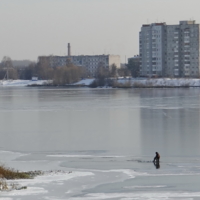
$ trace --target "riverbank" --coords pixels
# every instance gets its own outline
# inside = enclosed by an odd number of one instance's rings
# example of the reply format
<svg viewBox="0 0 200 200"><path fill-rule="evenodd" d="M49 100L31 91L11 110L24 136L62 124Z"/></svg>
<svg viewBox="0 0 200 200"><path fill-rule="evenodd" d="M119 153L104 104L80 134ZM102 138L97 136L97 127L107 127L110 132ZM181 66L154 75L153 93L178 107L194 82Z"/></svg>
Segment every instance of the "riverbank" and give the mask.
<svg viewBox="0 0 200 200"><path fill-rule="evenodd" d="M120 78L116 79L110 79L109 84L106 83L109 81L104 81L106 82L105 87L122 88L160 88L164 87L168 88L179 87L200 87L200 79L196 79L176 78L154 78L150 79L144 78ZM82 80L72 85L81 86L79 85L86 86L91 86L95 80L96 79L84 79L86 80ZM93 86L96 87L98 87L98 85Z"/></svg>
<svg viewBox="0 0 200 200"><path fill-rule="evenodd" d="M1 87L11 86L15 87L16 86L20 87L31 86L43 86L52 84L52 81L50 80L39 80L35 81L29 80L23 80L17 79L19 80L0 80L0 87L3 86Z"/></svg>
<svg viewBox="0 0 200 200"><path fill-rule="evenodd" d="M109 79L106 81L104 86L96 84L94 84L96 80L94 79L83 79L78 82L71 84L66 85L62 85L62 87L90 87L94 88L98 87L109 88L166 88L187 87L200 87L200 79L174 78L154 78L150 79L144 78L118 78L114 79ZM59 87L54 85L53 85L51 80L40 80L36 81L26 80L6 80L1 82L0 86L6 87L11 86L16 87L14 86L22 87L27 86L31 87L48 86Z"/></svg>

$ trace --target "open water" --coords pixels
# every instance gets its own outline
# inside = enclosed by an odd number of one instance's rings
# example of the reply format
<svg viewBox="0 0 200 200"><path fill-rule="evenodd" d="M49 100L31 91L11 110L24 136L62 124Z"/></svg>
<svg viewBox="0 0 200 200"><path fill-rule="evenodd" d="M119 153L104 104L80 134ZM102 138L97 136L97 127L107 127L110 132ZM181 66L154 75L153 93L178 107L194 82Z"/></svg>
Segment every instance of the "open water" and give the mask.
<svg viewBox="0 0 200 200"><path fill-rule="evenodd" d="M100 89L78 88L33 88L1 87L0 92L0 162L5 165L22 171L31 170L61 170L62 173L39 177L27 182L22 180L20 184L26 184L29 188L23 191L5 192L0 192L0 199L11 200L37 199L54 200L77 200L81 199L86 200L104 199L119 200L167 200L200 200L200 194L200 92L200 88L146 89ZM161 154L160 166L155 166L152 162L156 150ZM64 172L73 172L68 174Z"/></svg>

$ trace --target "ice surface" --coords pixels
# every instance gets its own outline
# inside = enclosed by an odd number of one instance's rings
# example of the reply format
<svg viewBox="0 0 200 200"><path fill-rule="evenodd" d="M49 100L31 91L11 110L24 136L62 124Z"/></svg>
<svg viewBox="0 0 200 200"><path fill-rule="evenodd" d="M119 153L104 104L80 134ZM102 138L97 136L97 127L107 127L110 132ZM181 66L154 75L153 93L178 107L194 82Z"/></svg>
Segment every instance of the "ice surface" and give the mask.
<svg viewBox="0 0 200 200"><path fill-rule="evenodd" d="M193 193L186 193L182 192L178 193L179 192L172 192L168 193L162 192L161 193L153 192L155 193L149 192L146 193L99 193L89 194L82 197L74 197L67 199L70 200L94 200L111 199L130 200L134 199L141 200L167 200L165 199L172 200L178 199L176 198L183 200L190 200L194 199L191 197L200 197L200 193L199 192Z"/></svg>
<svg viewBox="0 0 200 200"><path fill-rule="evenodd" d="M7 192L1 192L1 195L4 196L26 196L40 194L45 194L49 192L43 188L39 187L29 187L26 189L18 190L14 190Z"/></svg>
<svg viewBox="0 0 200 200"><path fill-rule="evenodd" d="M185 200L192 200L195 198L200 198L200 193L187 188L187 190L177 189L171 189L176 186L169 187L170 182L166 182L165 179L171 179L174 184L178 186L179 176L183 185L179 187L184 189L184 180L191 180L187 183L194 189L191 184L193 181L198 188L198 183L199 169L198 158L195 158L196 164L189 165L183 162L177 163L172 162L162 163L162 168L158 171L148 167L152 166L152 163L146 162L141 159L133 158L131 163L126 156L115 156L114 159L118 162L124 162L127 164L132 164L142 167L142 169L134 170L129 167L127 169L123 168L106 170L102 170L99 165L99 169L89 169L79 168L75 169L61 167L59 166L63 159L67 159L70 162L85 162L80 160L83 155L77 154L73 154L72 157L54 157L61 160L55 161L52 156L46 155L46 158L53 159L47 161L41 160L39 155L37 156L29 154L23 154L16 152L12 152L0 151L0 157L7 155L13 155L9 157L6 162L14 163L14 165L23 168L24 163L28 166L34 164L32 168L40 168L45 169L45 162L47 162L46 169L57 168L63 170L53 171L45 171L44 175L38 176L33 179L27 180L12 180L8 181L9 185L11 183L19 184L21 186L27 186L27 189L23 190L15 190L8 192L1 192L1 197L7 200L43 199L50 200L62 200L66 199L73 200L98 200L105 199L128 200L132 199L145 200L165 200L166 198L170 200L180 199ZM104 155L96 157L96 155L86 155L91 157L92 160L86 162L93 162L93 158L107 163L113 162ZM191 178L191 176L197 178L195 179ZM70 154L62 154L66 156ZM36 160L31 160L32 157ZM41 157L43 159L45 156Z"/></svg>
<svg viewBox="0 0 200 200"><path fill-rule="evenodd" d="M22 156L24 156L28 154L24 154L17 152L4 151L0 151L0 162L4 163L4 162L13 160Z"/></svg>
<svg viewBox="0 0 200 200"><path fill-rule="evenodd" d="M56 172L52 171L54 172L47 172L43 175L35 177L34 179L30 179L18 180L15 182L20 182L20 184L31 186L29 185L35 185L43 183L47 184L52 182L56 182L65 181L74 178L86 176L90 176L94 175L93 173L89 172L77 172L79 171L71 172Z"/></svg>
<svg viewBox="0 0 200 200"><path fill-rule="evenodd" d="M46 173L31 180L19 180L9 181L9 183L15 182L23 186L28 186L27 190L0 192L0 199L13 200L38 200L43 199L50 200L83 199L142 200L165 199L174 200L199 200L200 171L199 140L199 112L200 108L199 103L200 92L199 88L159 89L103 90L99 89L95 90L86 88L60 89L40 88L7 88L1 90L0 100L1 137L0 148L14 152L0 152L0 161L7 166L20 171L41 170ZM160 169L156 169L152 161L155 151L159 151L161 155ZM45 112L54 109L54 113Z"/></svg>
<svg viewBox="0 0 200 200"><path fill-rule="evenodd" d="M126 157L124 156L120 156L112 155L114 156L110 155L111 156L107 155L109 156L103 156L105 155L100 156L94 155L96 156L92 155L48 155L48 157L59 157L63 158L61 157L72 158L88 158L86 157L90 158L92 157L95 158L95 157L99 158L97 157L102 158L113 158Z"/></svg>

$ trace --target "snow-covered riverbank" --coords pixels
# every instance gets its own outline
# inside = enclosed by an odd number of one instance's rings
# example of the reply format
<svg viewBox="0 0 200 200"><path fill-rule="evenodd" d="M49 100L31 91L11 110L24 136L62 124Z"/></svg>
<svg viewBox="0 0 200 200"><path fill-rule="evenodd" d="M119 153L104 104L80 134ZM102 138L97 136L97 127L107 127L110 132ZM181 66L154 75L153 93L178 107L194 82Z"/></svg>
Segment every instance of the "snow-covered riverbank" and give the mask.
<svg viewBox="0 0 200 200"><path fill-rule="evenodd" d="M37 85L39 86L51 83L53 81L45 80L39 80L35 81L29 80L1 80L0 82L0 86L30 86Z"/></svg>
<svg viewBox="0 0 200 200"><path fill-rule="evenodd" d="M121 84L121 86L125 85L131 87L200 87L200 79L196 79L178 78L157 78L149 79L127 78L119 78L115 80L117 84ZM26 80L3 80L1 81L0 82L0 86L37 86L48 85L52 83L52 81L48 80L40 80L36 81ZM71 85L75 86L88 86L96 79L84 79L80 81Z"/></svg>
<svg viewBox="0 0 200 200"><path fill-rule="evenodd" d="M156 79L145 79L141 80L133 79L130 80L133 87L136 86L144 86L161 87L200 87L200 79L193 79L179 78L175 79L167 78L158 78ZM121 82L121 81L120 79L119 82ZM123 82L124 82L124 80L122 81Z"/></svg>
<svg viewBox="0 0 200 200"><path fill-rule="evenodd" d="M128 85L131 87L200 87L200 79L196 79L178 78L156 78L150 79L142 78L119 78L115 80L117 81L116 82L120 84ZM91 84L94 80L95 79L85 79L73 84L76 85L83 85L87 86Z"/></svg>

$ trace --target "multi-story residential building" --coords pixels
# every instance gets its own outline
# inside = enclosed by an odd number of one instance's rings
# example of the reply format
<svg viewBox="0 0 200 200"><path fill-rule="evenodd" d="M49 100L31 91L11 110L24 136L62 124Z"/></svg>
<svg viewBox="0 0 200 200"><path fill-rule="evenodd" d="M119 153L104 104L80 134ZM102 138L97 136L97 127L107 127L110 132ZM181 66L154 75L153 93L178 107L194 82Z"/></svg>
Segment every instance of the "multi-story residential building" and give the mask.
<svg viewBox="0 0 200 200"><path fill-rule="evenodd" d="M86 73L87 76L94 77L97 75L97 71L99 67L103 67L107 69L110 69L113 64L118 68L120 68L120 56L116 55L82 55L78 56L42 56L38 57L39 62L48 62L48 65L51 67L65 66L69 58L74 65L82 67L85 69Z"/></svg>
<svg viewBox="0 0 200 200"><path fill-rule="evenodd" d="M199 77L200 69L200 55L200 47L199 43L200 31L199 24L196 24L195 21L180 21L179 25L167 25L164 23L156 23L148 25L143 25L141 29L140 36L140 55L141 59L140 72L141 76L150 76L175 77Z"/></svg>
<svg viewBox="0 0 200 200"><path fill-rule="evenodd" d="M140 34L140 55L141 59L140 74L142 76L150 76L155 75L162 76L163 74L164 56L164 50L165 52L164 43L164 35L165 23L154 23L156 24L147 25L143 25Z"/></svg>

